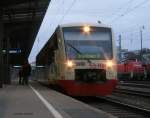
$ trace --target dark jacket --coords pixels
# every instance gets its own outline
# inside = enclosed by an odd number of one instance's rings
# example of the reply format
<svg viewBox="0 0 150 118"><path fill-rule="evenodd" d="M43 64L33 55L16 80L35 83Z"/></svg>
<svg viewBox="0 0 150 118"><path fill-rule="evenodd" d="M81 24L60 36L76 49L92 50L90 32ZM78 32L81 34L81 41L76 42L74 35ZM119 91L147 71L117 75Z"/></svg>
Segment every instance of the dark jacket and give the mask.
<svg viewBox="0 0 150 118"><path fill-rule="evenodd" d="M30 64L25 64L27 65L23 65L22 70L22 75L25 77L30 76L31 72L31 68Z"/></svg>

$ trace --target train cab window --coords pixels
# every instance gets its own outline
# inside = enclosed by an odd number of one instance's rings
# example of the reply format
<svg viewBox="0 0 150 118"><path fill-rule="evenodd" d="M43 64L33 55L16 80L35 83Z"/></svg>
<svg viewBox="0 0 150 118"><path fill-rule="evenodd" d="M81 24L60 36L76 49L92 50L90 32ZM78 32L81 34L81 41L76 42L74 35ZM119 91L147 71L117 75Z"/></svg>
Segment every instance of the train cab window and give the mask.
<svg viewBox="0 0 150 118"><path fill-rule="evenodd" d="M92 28L90 33L84 33L81 29L81 27L65 27L67 28L63 28L63 32L65 41L66 52L68 57L72 59L83 59L87 58L94 59L100 59L104 60L107 59L111 59L113 55L112 50L112 40L111 29L107 28L99 27L90 27Z"/></svg>

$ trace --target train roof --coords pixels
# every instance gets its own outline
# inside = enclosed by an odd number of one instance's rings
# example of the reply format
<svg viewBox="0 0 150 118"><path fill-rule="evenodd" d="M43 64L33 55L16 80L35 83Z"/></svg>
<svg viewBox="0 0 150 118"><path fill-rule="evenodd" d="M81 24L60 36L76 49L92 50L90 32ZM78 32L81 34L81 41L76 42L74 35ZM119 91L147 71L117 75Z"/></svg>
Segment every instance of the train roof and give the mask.
<svg viewBox="0 0 150 118"><path fill-rule="evenodd" d="M101 24L97 23L83 23L79 22L81 23L75 22L77 23L72 23L62 24L58 26L61 27L68 27L81 26L89 25L90 26L100 27L104 27L111 28L111 26L103 24L99 23Z"/></svg>

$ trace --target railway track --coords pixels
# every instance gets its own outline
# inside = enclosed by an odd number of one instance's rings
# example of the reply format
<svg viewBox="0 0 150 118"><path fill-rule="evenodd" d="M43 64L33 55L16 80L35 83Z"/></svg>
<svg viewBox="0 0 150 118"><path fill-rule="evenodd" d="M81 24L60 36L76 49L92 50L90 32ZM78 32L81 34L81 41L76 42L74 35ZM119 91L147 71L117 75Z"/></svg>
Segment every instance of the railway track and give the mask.
<svg viewBox="0 0 150 118"><path fill-rule="evenodd" d="M150 77L149 80L143 80L139 81L141 80L137 81L121 81L120 79L120 82L125 83L132 83L141 84L150 85Z"/></svg>
<svg viewBox="0 0 150 118"><path fill-rule="evenodd" d="M135 83L131 82L133 83L125 82L121 82L120 81L119 86L127 86L134 87L145 88L149 88L150 90L150 83Z"/></svg>
<svg viewBox="0 0 150 118"><path fill-rule="evenodd" d="M149 110L136 107L129 104L126 104L110 97L95 97L97 98L91 97L93 98L81 98L77 99L79 100L90 105L91 106L95 107L96 108L112 114L115 116L119 117L120 118L149 118L150 116L150 112Z"/></svg>
<svg viewBox="0 0 150 118"><path fill-rule="evenodd" d="M117 93L121 93L133 95L141 96L146 97L150 97L150 84L141 84L137 83L139 84L135 83L130 83L124 82L126 83L122 82L124 83L119 83L115 90L114 89L115 94L117 91Z"/></svg>
<svg viewBox="0 0 150 118"><path fill-rule="evenodd" d="M134 95L142 97L141 96L143 97L150 98L150 92L141 91L130 89L122 88L118 88L113 91L115 93L121 93L123 94Z"/></svg>
<svg viewBox="0 0 150 118"><path fill-rule="evenodd" d="M124 102L124 101L121 100L123 99L117 99L111 96L109 97L98 97L99 99L103 99L109 103L111 103L119 107L120 107L121 110L120 110L122 114L122 108L128 111L126 112L125 116L120 116L118 117L125 118L131 117L134 118L138 118L136 117L143 118L147 118L145 117L149 118L150 116L150 109L140 107L136 105ZM116 114L117 116L119 115L117 114Z"/></svg>
<svg viewBox="0 0 150 118"><path fill-rule="evenodd" d="M76 97L75 99L79 100L96 108L112 114L120 118L150 118L150 102L149 98L146 98L150 96L148 94L144 94L138 93L134 91L124 90L123 91L116 89L113 94L113 95L106 97ZM136 96L141 97L139 101L145 101L145 103L141 102L140 104L136 104L131 101L137 101L134 99L138 97ZM149 104L149 105L147 104L148 102ZM147 107L144 106L147 105ZM139 103L138 101L137 103ZM144 105L141 105L142 104Z"/></svg>
<svg viewBox="0 0 150 118"><path fill-rule="evenodd" d="M119 85L114 91L112 95L107 97L97 97L97 100L94 99L89 101L85 100L82 101L92 106L107 112L119 117L120 118L150 118L150 90L149 85L147 85L143 87L143 84L138 85L133 83L131 83L129 87L127 83L124 85Z"/></svg>

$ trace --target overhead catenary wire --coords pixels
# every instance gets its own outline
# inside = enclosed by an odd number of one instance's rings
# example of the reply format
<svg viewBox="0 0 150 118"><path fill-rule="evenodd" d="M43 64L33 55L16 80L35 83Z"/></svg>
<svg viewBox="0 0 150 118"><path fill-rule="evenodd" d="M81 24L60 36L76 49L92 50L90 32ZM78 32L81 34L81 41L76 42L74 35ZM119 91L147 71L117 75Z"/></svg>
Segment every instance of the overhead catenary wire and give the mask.
<svg viewBox="0 0 150 118"><path fill-rule="evenodd" d="M80 9L75 9L74 5L77 6L76 2L80 2L81 1L73 0L57 0L56 5L57 5L57 9L54 9L49 13L53 15L55 19L54 24L56 25L60 23L65 19L68 14L74 15L74 14L95 15L102 15L102 17L104 12L104 15L110 12L111 15L111 12L104 9L100 9L95 7L94 8L90 8L90 7L92 4L88 7L91 9L83 9L84 7ZM118 20L122 17L123 17L137 9L141 7L145 6L145 4L150 0L140 0L142 1L134 0L127 0L123 2L125 4L120 3L121 6L118 8L114 10L117 11L112 14L112 19L109 17L110 20L114 20L114 22L118 22ZM133 24L129 25L131 26L134 28L132 29L128 28L127 31L120 31L115 34L126 33L132 32L135 29L137 29L137 32L136 30L134 34L133 32L133 40L135 40L134 37L139 34L139 27L140 25L135 23L135 26L132 26ZM56 0L50 0L53 2ZM141 25L145 25L147 27L145 23ZM49 26L53 24L52 23L48 26L49 27L51 27ZM146 35L147 34L144 34L144 38ZM54 16L53 14L54 14L56 15ZM89 17L94 17L92 16L91 16ZM139 36L135 37L138 38L138 37ZM138 3L135 2L137 1ZM134 2L135 4L132 3ZM39 43L40 45L40 40ZM54 6L53 8L55 8ZM123 16L120 16L121 15ZM130 39L130 36L129 37Z"/></svg>
<svg viewBox="0 0 150 118"><path fill-rule="evenodd" d="M125 38L121 40L130 40L130 38L131 37L132 37L134 41L134 39L139 39L139 34L134 34L132 33L128 35L124 35L118 33L117 36L120 35L122 35L122 37L126 37ZM146 35L145 33L143 37L150 37L149 33L146 33ZM128 36L129 38L127 38ZM130 35L130 36L129 36L129 35Z"/></svg>
<svg viewBox="0 0 150 118"><path fill-rule="evenodd" d="M123 13L122 13L117 17L111 21L109 22L112 23L113 21L113 23L120 19L120 18L125 16L130 13L139 8L143 5L147 3L148 1L149 3L149 0L145 0L143 1L129 10L128 10Z"/></svg>
<svg viewBox="0 0 150 118"><path fill-rule="evenodd" d="M125 28L120 31L115 31L115 33L120 34L132 33L130 32L134 33L139 33L139 27L142 25L137 26L138 25L133 25L133 26ZM150 33L150 24L148 24L144 23L143 26L147 27L146 28L145 31L149 31Z"/></svg>
<svg viewBox="0 0 150 118"><path fill-rule="evenodd" d="M121 17L119 14L119 17L116 17L118 18L114 20L117 20L122 17L128 14L136 9L140 7L148 2L148 0L145 0L141 2L137 5L130 9L129 5L126 10L124 11L126 12L121 13ZM73 7L75 0L74 0L68 9L65 13L61 20L59 21L62 22L63 21L65 17L71 9ZM128 4L128 5L134 1L135 0L130 0L125 4ZM133 42L135 34L131 34L133 35L131 40L129 37L130 42L132 39L132 43ZM92 13L90 14L95 13L95 14L99 12L93 12L89 11L91 12L86 13L88 14ZM134 32L138 34L135 35L140 35L137 33L139 33L138 29L137 31ZM77 11L74 11L74 13L77 13ZM119 8L122 9L122 7ZM127 5L123 5L125 6ZM78 10L78 12L79 12L79 11ZM81 12L80 13L81 15Z"/></svg>
<svg viewBox="0 0 150 118"><path fill-rule="evenodd" d="M58 24L58 25L63 21L65 17L69 12L73 6L76 2L78 0L73 0L71 4L66 11L60 20Z"/></svg>
<svg viewBox="0 0 150 118"><path fill-rule="evenodd" d="M73 0L73 1L66 11L63 15L62 18L61 17L59 21L55 20L55 21L57 24L58 25L59 25L66 15L67 13L68 15L68 13L74 4L75 4L76 0ZM62 7L60 6L64 5L64 0L61 0L63 1L59 4L61 5L57 7L59 7L57 11L57 15L56 14L55 19L59 16L57 16L59 13L62 9L61 10ZM39 45L40 44L41 46L40 40L38 36L38 34L37 34L35 42L36 40L37 44L36 42L38 50L39 51L43 48L39 48L38 44ZM41 26L40 27L41 29L42 25L44 25L46 24L42 22ZM54 4L56 0L52 0L52 1ZM43 44L44 46L48 40ZM49 27L53 25L51 23ZM51 31L51 35L54 31L54 29L52 33ZM52 3L51 2L51 4L52 4ZM44 18L45 20L45 17ZM44 20L43 19L43 21L44 21ZM56 27L57 27L57 26L56 25ZM39 29L39 31L40 31L40 30ZM39 33L39 32L38 31L38 33Z"/></svg>
<svg viewBox="0 0 150 118"><path fill-rule="evenodd" d="M115 17L118 13L119 12L123 9L127 7L130 7L126 5L132 4L131 3L135 0L129 0L129 1L125 3L118 8L117 12L113 13L112 16L113 17ZM111 22L113 19L110 21ZM128 9L129 8L127 8L127 9Z"/></svg>

